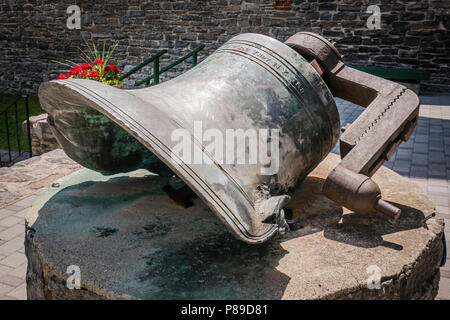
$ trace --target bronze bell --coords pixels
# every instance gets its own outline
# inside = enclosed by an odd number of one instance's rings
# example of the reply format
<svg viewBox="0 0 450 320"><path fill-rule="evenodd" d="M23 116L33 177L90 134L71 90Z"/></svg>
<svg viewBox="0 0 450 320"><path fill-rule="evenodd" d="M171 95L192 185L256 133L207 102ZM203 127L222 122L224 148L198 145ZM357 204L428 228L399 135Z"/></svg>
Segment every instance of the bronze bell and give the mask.
<svg viewBox="0 0 450 320"><path fill-rule="evenodd" d="M60 80L43 83L38 90L42 106L48 113L52 130L65 151L72 159L89 168L108 174L144 168L162 175L177 174L201 199L205 201L236 237L249 243L263 242L278 233L288 232L283 209L295 185L306 177L326 156L336 144L340 130L339 115L333 98L333 94L368 108L341 137L341 153L344 158L340 165L331 172L324 186L324 193L339 204L362 213L376 210L395 218L400 214L399 209L380 199L380 189L369 178L397 147L400 142L407 139L417 123L418 100L416 95L400 85L346 67L334 46L318 35L299 32L284 44L267 36L256 34L242 34L231 39L194 68L170 81L146 89L122 90L94 81L78 79Z"/></svg>

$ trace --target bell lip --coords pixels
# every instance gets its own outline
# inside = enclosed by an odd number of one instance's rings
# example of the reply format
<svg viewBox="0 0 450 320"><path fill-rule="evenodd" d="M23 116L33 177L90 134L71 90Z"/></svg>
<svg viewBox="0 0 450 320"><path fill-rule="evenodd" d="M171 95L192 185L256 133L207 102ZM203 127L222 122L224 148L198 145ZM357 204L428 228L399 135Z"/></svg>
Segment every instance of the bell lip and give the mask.
<svg viewBox="0 0 450 320"><path fill-rule="evenodd" d="M96 94L96 89L101 88L119 95L125 96L136 104L143 105L147 103L142 100L129 92L145 89L126 90L118 89L96 81L84 79L67 79L65 80L54 80L42 83L39 88L39 98L42 102L41 96L45 95L52 96L52 92L65 91L67 95L78 99L84 106L88 106L105 115L130 134L138 141L154 154L165 164L177 174L212 210L216 215L225 225L229 231L242 241L252 244L262 243L274 236L278 231L278 226L273 224L259 223L267 226L266 231L258 235L251 234L248 229L239 218L239 212L234 212L222 201L221 197L202 180L191 166L181 161L177 162L173 161L171 154L171 150L150 132L146 130L154 139L144 140L145 134L141 128L144 128L125 112L103 97ZM231 187L234 187L242 197L241 201L246 201L249 207L254 209L254 205L241 192L239 186L234 184L232 180L225 176ZM53 107L49 104L41 103L43 109L51 114ZM223 174L222 170L216 166L212 167L217 170L217 174Z"/></svg>

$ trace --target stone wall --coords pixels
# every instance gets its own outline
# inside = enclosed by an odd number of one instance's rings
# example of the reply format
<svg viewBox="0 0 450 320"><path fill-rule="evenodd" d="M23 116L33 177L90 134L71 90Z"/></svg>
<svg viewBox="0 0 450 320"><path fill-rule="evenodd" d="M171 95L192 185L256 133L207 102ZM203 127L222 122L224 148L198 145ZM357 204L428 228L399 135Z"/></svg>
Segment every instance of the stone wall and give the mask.
<svg viewBox="0 0 450 320"><path fill-rule="evenodd" d="M0 90L12 92L35 92L40 82L55 78L60 71L66 71L51 60L77 59L79 46L82 38L107 39L120 41L114 58L117 65L128 70L160 49L167 48L168 53L161 62L163 66L183 55L201 43L207 46L200 54L199 60L209 54L234 35L245 32L256 32L272 36L282 41L298 31L312 31L337 41L337 47L345 56L346 62L362 65L393 66L432 70L432 79L426 83L425 89L430 90L448 91L450 87L450 41L449 37L450 19L450 0L401 1L381 0L293 0L283 1L261 0L196 0L174 1L101 0L97 1L63 0L4 0L0 6L0 44ZM69 30L66 25L68 5L76 4L82 9L81 30ZM368 30L366 22L370 14L365 12L370 4L378 4L381 10L381 30ZM184 63L174 70L166 74L165 78L172 77L189 67L190 63ZM145 71L147 75L152 70L149 66ZM142 73L137 79L144 78Z"/></svg>

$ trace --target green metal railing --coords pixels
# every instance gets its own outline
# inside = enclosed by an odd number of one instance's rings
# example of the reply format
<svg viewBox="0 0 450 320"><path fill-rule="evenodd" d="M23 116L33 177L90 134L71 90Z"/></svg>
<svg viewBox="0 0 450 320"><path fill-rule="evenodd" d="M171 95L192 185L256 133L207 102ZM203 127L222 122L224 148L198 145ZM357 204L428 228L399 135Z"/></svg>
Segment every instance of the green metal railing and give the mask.
<svg viewBox="0 0 450 320"><path fill-rule="evenodd" d="M187 54L164 68L160 69L160 57L168 51L166 50L162 50L129 71L120 77L119 79L122 80L128 77L134 73L138 71L148 64L153 62L153 74L146 78L135 83L134 86L139 86L145 84L146 87L158 84L162 74L173 68L179 64L192 57L192 68L198 64L198 52L204 49L205 45L201 45L196 48Z"/></svg>
<svg viewBox="0 0 450 320"><path fill-rule="evenodd" d="M32 147L29 114L29 98L25 94L16 99L5 109L0 112L0 120L4 118L4 125L5 129L0 130L0 133L5 135L4 139L7 143L7 149L0 152L0 167L13 165L16 161L27 159L23 157L27 154L28 158L32 156ZM19 115L19 108L21 100L23 100L26 119L27 137L27 152L21 142L21 131L22 127ZM13 140L16 140L17 151L13 151L12 148ZM0 123L0 129L4 126ZM15 117L10 119L11 114ZM2 152L4 157L2 159Z"/></svg>
<svg viewBox="0 0 450 320"><path fill-rule="evenodd" d="M167 53L167 50L161 50L154 55L144 61L140 64L133 68L131 70L124 74L119 77L120 82L121 81L130 76L144 67L153 61L153 65L154 69L159 69L159 58L166 53Z"/></svg>

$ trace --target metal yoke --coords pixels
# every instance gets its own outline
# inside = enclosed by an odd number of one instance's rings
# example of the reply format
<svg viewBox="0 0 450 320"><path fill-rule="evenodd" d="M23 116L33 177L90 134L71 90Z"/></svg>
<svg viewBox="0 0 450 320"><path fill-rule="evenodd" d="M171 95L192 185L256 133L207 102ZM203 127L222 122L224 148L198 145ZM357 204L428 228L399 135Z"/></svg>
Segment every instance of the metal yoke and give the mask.
<svg viewBox="0 0 450 320"><path fill-rule="evenodd" d="M330 172L323 186L323 192L327 197L345 207L359 213L366 213L377 211L394 219L399 217L401 210L395 206L381 199L381 192L377 184L370 179L380 166L394 154L401 142L408 140L417 124L420 104L419 98L414 92L399 84L354 69L345 65L342 57L333 44L324 38L316 34L305 32L300 32L289 38L285 43L305 57L324 79L334 96L341 98L367 108L349 127L343 129L343 133L340 138L340 150L342 160L339 165Z"/></svg>

